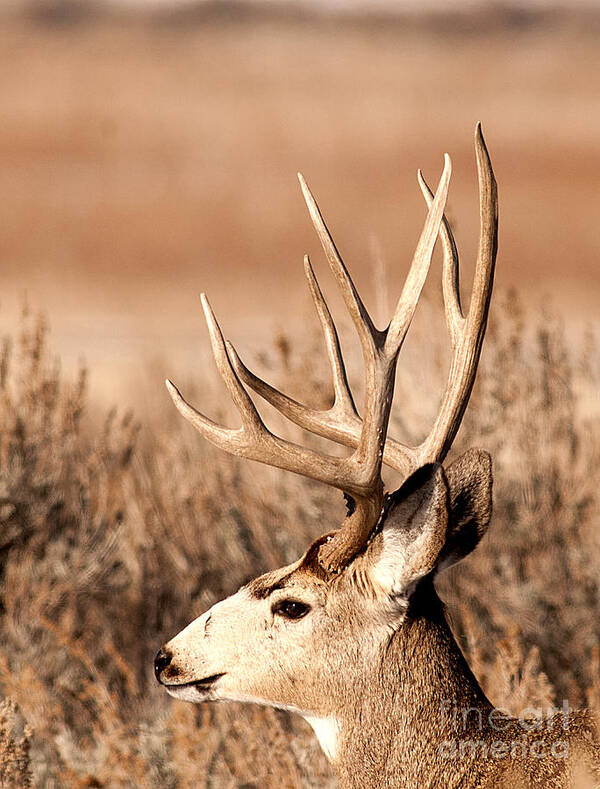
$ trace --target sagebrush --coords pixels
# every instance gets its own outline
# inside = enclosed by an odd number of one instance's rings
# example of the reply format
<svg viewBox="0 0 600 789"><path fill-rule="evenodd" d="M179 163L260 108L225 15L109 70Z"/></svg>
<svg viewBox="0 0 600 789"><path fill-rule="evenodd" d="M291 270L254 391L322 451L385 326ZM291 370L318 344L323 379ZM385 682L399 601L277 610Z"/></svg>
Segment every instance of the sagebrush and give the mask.
<svg viewBox="0 0 600 789"><path fill-rule="evenodd" d="M105 413L88 398L84 369L74 381L62 374L49 346L44 321L26 312L19 333L4 340L0 360L0 596L0 692L9 699L0 710L0 767L8 785L165 787L334 786L333 776L306 723L285 713L234 704L192 706L171 700L154 682L151 659L159 645L207 607L259 573L295 559L312 538L338 524L344 511L341 498L306 480L226 456L204 444L164 398L164 408L139 423L132 414ZM454 452L476 444L493 453L495 473L495 512L490 533L473 556L439 580L455 629L477 675L494 703L514 710L560 703L600 707L600 492L600 411L596 394L600 380L600 353L592 332L572 343L559 321L544 314L526 323L516 297L507 293L491 324L477 384ZM390 432L411 440L424 432L437 405L435 383L442 381L443 352L421 353L418 338L401 365ZM331 387L317 336L308 335L299 344L282 335L258 364L274 382L300 399L327 406ZM220 419L234 418L216 395L211 373L195 372L193 400ZM269 414L276 427L293 438L296 430ZM17 705L28 725L16 732Z"/></svg>

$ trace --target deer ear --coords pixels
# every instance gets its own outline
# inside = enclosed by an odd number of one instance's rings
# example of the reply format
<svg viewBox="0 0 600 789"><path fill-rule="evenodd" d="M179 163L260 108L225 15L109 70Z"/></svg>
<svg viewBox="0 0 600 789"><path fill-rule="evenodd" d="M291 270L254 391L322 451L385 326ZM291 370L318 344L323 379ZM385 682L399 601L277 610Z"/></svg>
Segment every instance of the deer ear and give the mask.
<svg viewBox="0 0 600 789"><path fill-rule="evenodd" d="M490 455L482 450L470 449L460 457L445 470L449 491L449 505L450 513L446 543L440 555L438 566L439 570L452 566L470 553L477 545L487 530L492 515L492 463Z"/></svg>
<svg viewBox="0 0 600 789"><path fill-rule="evenodd" d="M376 537L369 549L372 562L369 574L374 585L391 597L406 594L418 580L431 572L436 567L440 553L446 543L449 495L444 470L440 464L435 463L425 465L412 474L399 489L388 497L384 505L383 524L380 534Z"/></svg>

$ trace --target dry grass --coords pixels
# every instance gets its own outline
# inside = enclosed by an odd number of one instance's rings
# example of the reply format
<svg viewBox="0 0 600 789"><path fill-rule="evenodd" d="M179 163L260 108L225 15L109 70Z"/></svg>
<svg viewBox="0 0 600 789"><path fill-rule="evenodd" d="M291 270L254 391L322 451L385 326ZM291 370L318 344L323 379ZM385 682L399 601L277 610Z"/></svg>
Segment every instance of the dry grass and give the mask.
<svg viewBox="0 0 600 789"><path fill-rule="evenodd" d="M329 769L305 723L283 713L236 705L194 707L169 700L152 679L151 658L158 645L203 609L259 572L295 558L310 539L340 519L342 504L323 489L304 480L221 455L209 447L167 406L140 429L131 416L111 413L104 417L88 403L83 372L74 382L64 380L49 348L43 322L26 314L19 335L5 342L0 368L0 502L1 536L0 692L17 703L34 733L14 734L7 721L14 709L5 705L0 722L1 770L22 769L26 781L28 757L36 786L333 786ZM492 326L480 377L458 448L474 442L491 450L495 458L495 516L491 534L473 555L441 583L459 636L493 702L517 709L568 699L572 706L599 702L600 595L600 532L597 527L600 419L586 404L585 392L598 391L600 354L591 336L580 356L573 353L558 322L540 318L536 325L524 325L517 301L511 295ZM315 392L328 392L325 365L314 360L315 337L297 343L283 336L261 361L271 377L301 397L315 401ZM436 406L435 398L416 397L414 386L421 376L441 380L440 353L423 358L418 341L407 355L398 384L402 412L394 413L394 431L405 433L403 419L419 432ZM223 415L222 399L210 396L212 382L198 377L196 398Z"/></svg>

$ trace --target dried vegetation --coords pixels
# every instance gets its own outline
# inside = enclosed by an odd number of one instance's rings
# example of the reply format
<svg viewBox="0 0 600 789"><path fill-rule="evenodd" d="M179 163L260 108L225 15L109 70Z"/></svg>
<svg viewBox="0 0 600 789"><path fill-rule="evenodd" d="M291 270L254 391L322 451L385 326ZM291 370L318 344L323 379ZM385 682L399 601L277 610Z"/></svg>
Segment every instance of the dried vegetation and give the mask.
<svg viewBox="0 0 600 789"><path fill-rule="evenodd" d="M159 644L205 608L259 572L295 558L311 538L340 519L343 503L310 482L221 455L202 443L165 400L164 410L141 428L130 414L102 414L87 398L85 372L73 382L66 379L50 352L44 323L26 313L18 336L5 340L0 365L0 631L0 693L10 700L0 705L0 775L4 785L76 786L247 787L334 785L327 765L306 724L281 712L236 705L194 707L170 700L154 683L150 663ZM490 330L477 388L455 451L474 443L489 449L495 458L495 514L492 530L474 555L440 581L457 632L475 670L494 702L514 710L569 701L572 706L600 704L600 557L599 496L600 424L597 394L600 375L600 353L592 336L573 345L559 323L544 316L526 326L515 298L509 295ZM283 336L257 366L296 397L313 401L328 390L326 365L312 361L316 338L308 337L299 347ZM424 360L418 341L401 366L392 433L418 434L436 408L435 398L416 397L415 390L433 391L429 373L441 381L440 353ZM198 379L195 397L204 403L213 382ZM215 397L213 415L224 409Z"/></svg>

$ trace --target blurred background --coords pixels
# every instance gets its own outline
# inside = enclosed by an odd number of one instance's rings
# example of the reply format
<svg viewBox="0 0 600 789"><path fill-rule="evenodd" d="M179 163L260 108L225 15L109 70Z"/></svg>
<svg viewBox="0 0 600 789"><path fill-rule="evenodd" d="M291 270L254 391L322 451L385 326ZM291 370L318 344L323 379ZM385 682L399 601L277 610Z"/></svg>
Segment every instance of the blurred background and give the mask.
<svg viewBox="0 0 600 789"><path fill-rule="evenodd" d="M275 326L304 320L308 305L301 256L308 251L321 271L323 260L300 194L295 172L304 173L368 302L376 311L376 283L385 275L392 300L399 293L425 213L415 176L418 166L435 186L447 150L455 163L449 209L468 278L477 238L477 192L472 138L475 121L482 121L499 184L501 219L497 285L516 286L528 308L550 300L570 323L595 320L600 280L600 226L596 217L600 188L600 9L597 2L504 2L387 0L339 3L335 0L208 2L161 0L4 0L0 28L0 192L4 195L0 238L2 323L10 327L25 296L48 316L57 345L67 365L84 356L90 366L93 395L141 400L137 381L149 359L169 359L172 371L203 360L204 333L197 294L206 289L229 335L244 349L260 345Z"/></svg>
<svg viewBox="0 0 600 789"><path fill-rule="evenodd" d="M415 170L436 186L447 150L455 166L447 212L462 255L463 293L467 304L479 230L473 130L481 120L499 185L500 235L496 288L478 380L453 452L481 445L494 455L494 525L475 553L438 581L461 646L492 702L512 711L568 703L600 710L600 346L598 335L600 277L600 7L597 2L389 0L222 1L6 0L0 4L0 590L0 784L9 787L335 787L334 779L309 727L298 717L249 705L188 705L170 700L154 680L151 661L158 647L199 613L259 573L296 559L313 538L341 522L342 497L301 478L227 456L206 444L175 411L161 381L168 374L203 411L233 426L237 419L212 365L198 297L206 290L227 335L255 370L303 402L326 408L332 385L302 270L302 255L309 252L340 325L352 388L361 402L362 362L301 197L295 172L304 173L375 321L383 326L401 289L426 213ZM426 435L438 408L448 366L438 251L400 363L390 433L414 443ZM325 448L265 408L269 425L286 438Z"/></svg>

